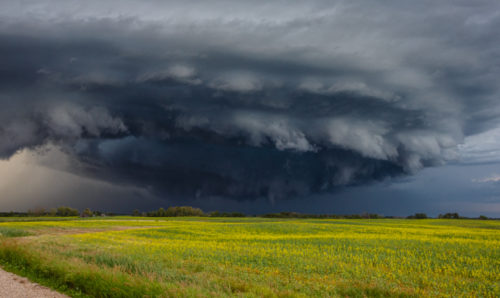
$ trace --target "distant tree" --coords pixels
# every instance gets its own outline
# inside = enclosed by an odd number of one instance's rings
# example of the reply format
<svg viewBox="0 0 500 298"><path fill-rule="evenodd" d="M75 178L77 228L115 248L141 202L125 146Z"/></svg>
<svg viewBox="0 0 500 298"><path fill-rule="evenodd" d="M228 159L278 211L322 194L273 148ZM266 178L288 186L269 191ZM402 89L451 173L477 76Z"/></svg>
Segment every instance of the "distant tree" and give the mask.
<svg viewBox="0 0 500 298"><path fill-rule="evenodd" d="M458 213L445 213L447 214L442 215L444 214L439 214L438 218L443 219L459 219L460 217Z"/></svg>
<svg viewBox="0 0 500 298"><path fill-rule="evenodd" d="M425 219L429 217L424 213L416 213L416 214L409 216L406 218L413 219Z"/></svg>
<svg viewBox="0 0 500 298"><path fill-rule="evenodd" d="M201 209L188 206L176 206L174 207L169 207L166 211L164 208L160 208L156 211L151 211L147 213L147 216L156 217L166 217L187 216L203 216L205 215L203 211Z"/></svg>
<svg viewBox="0 0 500 298"><path fill-rule="evenodd" d="M263 215L263 217L270 218L297 218L306 216L308 215L301 214L294 212L282 212L278 213L271 213Z"/></svg>
<svg viewBox="0 0 500 298"><path fill-rule="evenodd" d="M88 208L87 208L82 212L82 216L85 217L92 217L94 215L92 211Z"/></svg>
<svg viewBox="0 0 500 298"><path fill-rule="evenodd" d="M218 211L214 211L210 213L209 212L209 217L221 217L221 213Z"/></svg>
<svg viewBox="0 0 500 298"><path fill-rule="evenodd" d="M204 216L204 212L201 209L188 206L179 206L177 207L169 207L166 211L166 215L164 216Z"/></svg>
<svg viewBox="0 0 500 298"><path fill-rule="evenodd" d="M243 213L239 212L230 212L232 213L224 212L222 213L218 211L213 211L215 212L212 212L207 216L212 217L245 217L247 216Z"/></svg>
<svg viewBox="0 0 500 298"><path fill-rule="evenodd" d="M79 214L78 210L68 207L62 206L60 207L58 207L57 210L56 215L59 216L78 216Z"/></svg>
<svg viewBox="0 0 500 298"><path fill-rule="evenodd" d="M140 216L141 214L139 210L138 209L134 209L136 210L133 210L133 216Z"/></svg>
<svg viewBox="0 0 500 298"><path fill-rule="evenodd" d="M163 208L159 208L157 212L157 215L156 216L160 217L164 217L166 213L165 209Z"/></svg>
<svg viewBox="0 0 500 298"><path fill-rule="evenodd" d="M45 208L38 207L38 208L28 210L28 215L31 216L38 217L46 215L46 211Z"/></svg>
<svg viewBox="0 0 500 298"><path fill-rule="evenodd" d="M12 211L8 212L0 212L0 217L24 217L28 216L28 213L26 212L17 212Z"/></svg>
<svg viewBox="0 0 500 298"><path fill-rule="evenodd" d="M489 219L487 216L481 215L479 217L480 220L485 220Z"/></svg>

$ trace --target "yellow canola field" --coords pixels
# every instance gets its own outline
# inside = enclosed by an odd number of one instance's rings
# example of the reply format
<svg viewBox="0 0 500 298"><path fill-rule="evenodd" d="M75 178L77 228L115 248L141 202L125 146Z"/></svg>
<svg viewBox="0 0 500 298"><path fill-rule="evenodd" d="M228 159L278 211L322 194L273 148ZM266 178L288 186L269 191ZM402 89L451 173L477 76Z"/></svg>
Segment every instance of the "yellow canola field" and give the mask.
<svg viewBox="0 0 500 298"><path fill-rule="evenodd" d="M120 273L152 287L145 286L144 291L152 291L150 296L267 296L272 297L319 296L387 296L500 297L500 222L472 220L400 220L392 219L370 220L283 220L254 218L232 219L191 218L145 219L123 218L58 221L16 222L0 223L0 228L23 229L32 235L17 238L20 247L45 254L51 259L81 262L81 267L90 266L96 271Z"/></svg>

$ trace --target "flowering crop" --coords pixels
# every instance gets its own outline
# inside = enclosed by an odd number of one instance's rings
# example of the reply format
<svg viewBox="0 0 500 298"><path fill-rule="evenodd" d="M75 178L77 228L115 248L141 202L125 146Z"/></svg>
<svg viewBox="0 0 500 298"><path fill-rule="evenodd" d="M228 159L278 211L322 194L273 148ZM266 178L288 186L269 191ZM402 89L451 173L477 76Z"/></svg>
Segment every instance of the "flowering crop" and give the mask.
<svg viewBox="0 0 500 298"><path fill-rule="evenodd" d="M271 296L387 296L393 295L412 296L475 296L498 297L500 293L500 221L454 220L284 220L252 218L235 219L179 218L163 220L140 220L124 218L113 220L77 220L58 222L14 222L0 223L0 227L21 228L36 234L19 240L20 245L65 260L80 260L84 264L94 264L98 270L112 270L141 278L162 286L169 295L205 296L222 295Z"/></svg>

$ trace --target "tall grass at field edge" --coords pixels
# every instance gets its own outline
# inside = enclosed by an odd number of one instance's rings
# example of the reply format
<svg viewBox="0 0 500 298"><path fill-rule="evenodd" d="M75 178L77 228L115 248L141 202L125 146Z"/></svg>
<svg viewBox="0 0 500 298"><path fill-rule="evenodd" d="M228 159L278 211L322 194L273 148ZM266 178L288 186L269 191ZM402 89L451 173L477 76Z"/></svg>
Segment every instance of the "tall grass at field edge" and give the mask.
<svg viewBox="0 0 500 298"><path fill-rule="evenodd" d="M7 241L0 239L0 264L7 270L27 277L31 280L74 297L143 297L174 296L174 292L169 296L169 289L164 287L153 281L142 278L133 277L116 270L103 270L95 266L85 264L78 260L72 260L72 262L58 260L49 256L39 256L30 251L11 240Z"/></svg>
<svg viewBox="0 0 500 298"><path fill-rule="evenodd" d="M21 237L33 235L32 233L19 228L5 227L0 226L0 237Z"/></svg>

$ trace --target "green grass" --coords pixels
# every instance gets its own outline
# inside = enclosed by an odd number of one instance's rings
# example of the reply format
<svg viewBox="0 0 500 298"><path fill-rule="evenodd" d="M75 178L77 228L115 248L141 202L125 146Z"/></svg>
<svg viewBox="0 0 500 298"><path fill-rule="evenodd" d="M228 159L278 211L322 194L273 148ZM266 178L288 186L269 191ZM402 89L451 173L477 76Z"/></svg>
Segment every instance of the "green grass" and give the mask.
<svg viewBox="0 0 500 298"><path fill-rule="evenodd" d="M36 281L75 297L129 297L158 296L165 292L163 288L157 283L136 277L130 276L122 272L110 270L101 270L97 267L81 262L58 261L55 257L50 255L42 256L36 254L16 244L12 244L2 243L2 248L0 251L0 260L7 270L24 275Z"/></svg>
<svg viewBox="0 0 500 298"><path fill-rule="evenodd" d="M62 221L14 221L0 223L0 231L8 231L17 238L0 237L0 263L7 269L74 296L109 297L199 297L219 296L272 297L366 297L477 296L497 298L500 294L500 222L472 220L403 220L391 219L369 220L270 219L256 218L154 218L113 217L105 218L75 219Z"/></svg>
<svg viewBox="0 0 500 298"><path fill-rule="evenodd" d="M32 235L33 234L29 232L19 228L15 228L0 226L0 237L20 237Z"/></svg>

